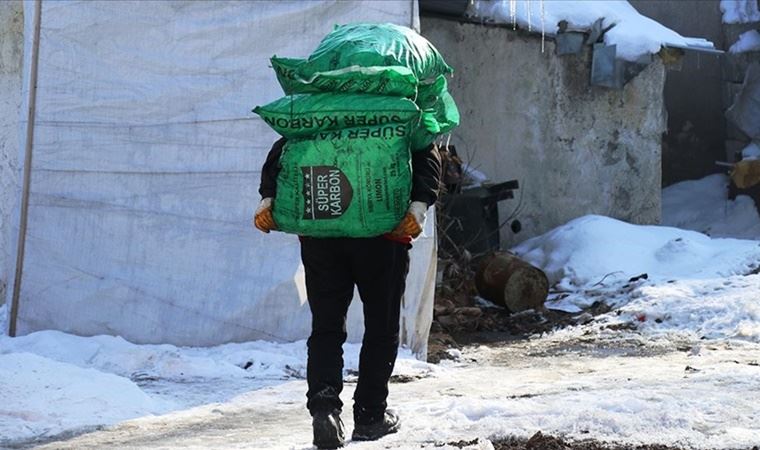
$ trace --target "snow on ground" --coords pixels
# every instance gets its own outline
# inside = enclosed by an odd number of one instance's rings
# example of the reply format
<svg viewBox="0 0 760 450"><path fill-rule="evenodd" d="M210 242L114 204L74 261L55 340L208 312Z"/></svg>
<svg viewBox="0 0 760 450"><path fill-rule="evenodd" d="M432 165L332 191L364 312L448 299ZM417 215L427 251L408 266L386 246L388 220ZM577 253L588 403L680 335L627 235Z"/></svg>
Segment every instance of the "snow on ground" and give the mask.
<svg viewBox="0 0 760 450"><path fill-rule="evenodd" d="M721 279L683 280L663 284L645 285L635 290L630 301L616 311L614 321L638 322L642 330L651 335L662 335L676 332L688 335L692 340L730 338L743 339L760 343L760 275L726 277Z"/></svg>
<svg viewBox="0 0 760 450"><path fill-rule="evenodd" d="M729 277L673 280L669 282L655 282L644 280L626 284L624 288L619 284L556 295L547 303L547 307L576 313L598 301L604 301L614 308L610 313L597 317L594 323L599 328L633 323L639 332L654 339L676 335L689 340L698 341L704 339L729 339L760 343L760 275L738 276Z"/></svg>
<svg viewBox="0 0 760 450"><path fill-rule="evenodd" d="M751 30L741 34L738 39L729 49L729 53L738 53L756 51L760 51L760 33L756 30Z"/></svg>
<svg viewBox="0 0 760 450"><path fill-rule="evenodd" d="M750 197L742 195L733 200L727 199L729 180L727 176L722 174L714 174L699 180L681 182L665 188L662 195L662 221L663 225L697 231L713 237L729 237L760 240L760 217L753 201Z"/></svg>
<svg viewBox="0 0 760 450"><path fill-rule="evenodd" d="M758 4L756 0L720 0L720 8L723 14L722 19L723 23L747 23L756 21L760 21L760 10L758 10Z"/></svg>
<svg viewBox="0 0 760 450"><path fill-rule="evenodd" d="M132 418L167 412L172 408L160 400L153 398L128 379L101 371L57 362L31 353L16 352L0 355L0 392L2 396L0 407L0 445L6 439L42 437L71 429L113 423Z"/></svg>
<svg viewBox="0 0 760 450"><path fill-rule="evenodd" d="M389 402L399 413L403 422L400 432L373 443L351 443L348 448L363 449L396 448L403 449L454 448L447 442L514 435L527 437L539 430L583 439L590 438L636 443L663 443L701 449L747 448L760 440L756 424L760 417L760 404L756 393L760 387L760 368L755 365L759 346L714 344L695 352L675 350L651 354L630 348L630 354L617 354L594 350L575 350L566 347L568 336L495 348L482 347L465 349L459 362L445 364L427 378L401 384L391 384ZM155 418L141 418L105 431L88 434L67 442L57 442L41 448L70 449L101 448L115 442L127 448L223 448L310 449L310 420L303 404L304 381L298 380L242 394L222 404L205 405ZM349 433L353 426L349 407L343 417ZM348 384L342 398L350 399L354 385ZM550 345L560 345L560 351L551 350Z"/></svg>
<svg viewBox="0 0 760 450"><path fill-rule="evenodd" d="M705 39L684 37L654 20L642 15L627 1L601 1L545 0L541 1L529 0L497 1L478 0L471 5L467 13L476 18L493 20L499 23L509 24L516 22L521 28L553 35L557 34L559 21L568 21L568 30L588 31L598 19L603 19L603 28L616 25L604 35L604 44L617 46L617 57L626 60L635 61L642 56L659 52L663 45L668 45L681 47L694 46L713 48L713 44Z"/></svg>
<svg viewBox="0 0 760 450"><path fill-rule="evenodd" d="M0 408L0 444L61 433L68 430L110 424L132 418L168 412L208 403L224 402L242 393L305 377L306 349L305 341L283 344L261 341L225 345L209 348L182 348L169 345L135 345L119 337L106 336L80 337L56 331L43 331L15 338L0 335L0 393L4 394ZM395 373L415 378L435 371L437 367L415 360L408 350L402 349ZM357 370L360 345L345 344L346 376Z"/></svg>

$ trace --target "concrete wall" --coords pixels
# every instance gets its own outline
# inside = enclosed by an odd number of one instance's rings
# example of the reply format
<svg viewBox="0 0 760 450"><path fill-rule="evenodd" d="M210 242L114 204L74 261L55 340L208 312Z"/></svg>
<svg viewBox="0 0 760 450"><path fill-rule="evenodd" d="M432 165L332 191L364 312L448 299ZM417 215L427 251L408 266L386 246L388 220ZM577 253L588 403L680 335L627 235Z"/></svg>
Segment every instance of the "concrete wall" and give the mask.
<svg viewBox="0 0 760 450"><path fill-rule="evenodd" d="M1 1L0 6L0 306L5 300L5 293L11 277L8 273L11 255L11 212L14 206L18 180L18 123L21 100L22 60L23 52L23 10L21 1Z"/></svg>
<svg viewBox="0 0 760 450"><path fill-rule="evenodd" d="M546 51L541 54L541 41L538 37L524 36L507 29L426 17L421 17L421 32L438 48L455 71L450 89L460 109L463 120L451 139L462 156L496 182L517 178L521 182L522 209L518 217L524 230L514 236L507 226L502 229L502 246L506 247L545 232L576 217L588 214L602 214L635 223L657 223L660 219L661 137L666 125L663 97L665 70L659 61L651 65L620 91L589 86L590 55L556 57L553 42L546 41ZM517 205L517 199L500 203L500 216L505 220Z"/></svg>
<svg viewBox="0 0 760 450"><path fill-rule="evenodd" d="M665 88L665 102L668 113L668 132L663 150L663 183L667 185L678 181L701 178L709 174L722 170L713 163L717 160L725 160L724 142L726 138L726 124L723 115L723 103L724 90L721 80L722 57L690 52L685 55L681 71L668 71ZM731 44L724 42L722 18L718 0L682 0L676 1L642 0L631 0L631 4L641 13L686 36L703 37L713 42L718 49L726 49Z"/></svg>

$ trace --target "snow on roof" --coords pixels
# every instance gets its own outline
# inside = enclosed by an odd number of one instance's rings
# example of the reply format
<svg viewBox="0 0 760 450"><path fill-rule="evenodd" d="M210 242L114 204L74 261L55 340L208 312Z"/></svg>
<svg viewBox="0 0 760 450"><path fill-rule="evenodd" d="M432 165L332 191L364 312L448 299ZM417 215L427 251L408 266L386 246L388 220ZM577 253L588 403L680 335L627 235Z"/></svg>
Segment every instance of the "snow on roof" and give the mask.
<svg viewBox="0 0 760 450"><path fill-rule="evenodd" d="M720 5L720 9L723 14L722 18L723 23L731 24L736 23L746 23L760 21L760 11L756 0L721 0Z"/></svg>
<svg viewBox="0 0 760 450"><path fill-rule="evenodd" d="M684 48L689 47L714 48L713 43L704 39L685 37L653 20L642 15L627 1L523 0L476 0L467 12L470 16L485 20L490 19L498 23L515 24L521 28L549 35L556 35L560 21L567 21L569 31L588 31L598 19L603 19L603 29L615 25L604 36L604 44L617 46L617 57L624 60L635 61L647 54L658 53L663 46Z"/></svg>

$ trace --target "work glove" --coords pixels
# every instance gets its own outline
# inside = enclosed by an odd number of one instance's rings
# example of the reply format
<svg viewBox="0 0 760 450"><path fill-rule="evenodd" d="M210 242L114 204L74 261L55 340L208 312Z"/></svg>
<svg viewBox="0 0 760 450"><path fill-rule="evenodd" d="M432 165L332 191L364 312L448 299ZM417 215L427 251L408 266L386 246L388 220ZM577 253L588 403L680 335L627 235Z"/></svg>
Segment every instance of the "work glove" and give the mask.
<svg viewBox="0 0 760 450"><path fill-rule="evenodd" d="M276 230L277 228L272 215L272 206L273 200L270 196L262 199L254 215L253 224L256 228L265 233L268 233L272 230Z"/></svg>
<svg viewBox="0 0 760 450"><path fill-rule="evenodd" d="M401 221L394 229L391 233L391 235L399 237L408 236L415 238L421 233L424 226L426 213L428 208L427 203L416 201L412 201L405 215Z"/></svg>

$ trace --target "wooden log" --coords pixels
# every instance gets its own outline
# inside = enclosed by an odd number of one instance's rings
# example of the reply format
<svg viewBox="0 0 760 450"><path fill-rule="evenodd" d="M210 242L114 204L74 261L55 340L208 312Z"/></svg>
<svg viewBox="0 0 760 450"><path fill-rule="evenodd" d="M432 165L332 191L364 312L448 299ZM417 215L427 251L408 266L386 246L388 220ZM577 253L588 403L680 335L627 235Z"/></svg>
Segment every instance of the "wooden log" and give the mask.
<svg viewBox="0 0 760 450"><path fill-rule="evenodd" d="M480 296L498 305L506 307L510 312L514 313L531 309L541 309L548 295L549 287L548 280L544 272L512 254L499 252L485 257L481 262L476 272L476 287Z"/></svg>

